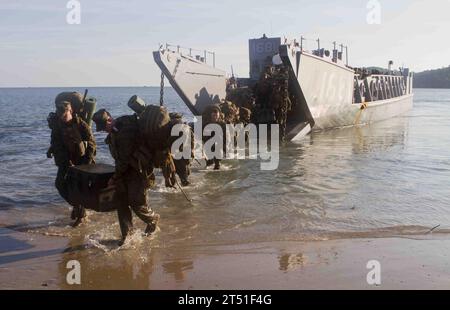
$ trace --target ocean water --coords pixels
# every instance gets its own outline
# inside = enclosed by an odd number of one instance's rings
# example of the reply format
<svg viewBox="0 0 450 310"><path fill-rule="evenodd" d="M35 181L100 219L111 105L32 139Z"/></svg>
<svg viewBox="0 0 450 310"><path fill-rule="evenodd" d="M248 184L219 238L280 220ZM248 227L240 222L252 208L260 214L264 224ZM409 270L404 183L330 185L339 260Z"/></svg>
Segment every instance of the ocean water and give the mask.
<svg viewBox="0 0 450 310"><path fill-rule="evenodd" d="M149 192L149 204L162 216L158 233L147 242L139 236L145 226L135 217L135 223L139 230L131 246L138 246L144 241L148 247L190 247L198 245L233 245L263 242L319 240L365 237L379 237L422 234L439 225L434 233L446 234L450 226L450 90L416 89L413 109L409 113L393 119L361 127L316 132L302 142L285 144L280 151L280 165L276 171L260 171L260 162L253 160L225 161L223 171L213 171L193 163L192 185L184 190L194 200L190 204L177 189L165 189L161 175L157 176L158 186ZM0 89L0 227L32 234L68 237L95 251L111 251L116 248L113 241L120 237L116 213L89 213L87 222L77 229L68 227L70 208L59 196L53 184L56 172L53 160L45 158L50 134L45 118L54 106L54 98L59 92L73 89L53 88L29 88L25 89ZM90 88L89 94L96 97L98 108L108 108L115 116L131 113L126 104L131 95L137 94L150 103L159 103L159 88ZM187 119L193 119L191 114L172 89L166 88L166 104L170 111L182 111ZM104 142L105 133L95 133L98 146L97 162L113 163Z"/></svg>

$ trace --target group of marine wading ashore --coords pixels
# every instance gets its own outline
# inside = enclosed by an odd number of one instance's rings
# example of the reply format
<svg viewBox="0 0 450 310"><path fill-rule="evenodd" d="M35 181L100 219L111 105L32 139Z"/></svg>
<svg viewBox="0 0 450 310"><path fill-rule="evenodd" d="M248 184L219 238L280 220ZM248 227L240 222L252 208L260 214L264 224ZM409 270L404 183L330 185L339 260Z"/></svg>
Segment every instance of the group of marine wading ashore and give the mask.
<svg viewBox="0 0 450 310"><path fill-rule="evenodd" d="M147 192L155 183L154 169L161 169L167 187L179 186L180 190L185 194L181 186L190 186L189 178L193 157L194 139L190 139L191 157L174 158L172 146L179 137L172 134L173 127L183 125L193 135L193 128L184 122L180 113L169 113L164 106L146 105L140 97L134 96L129 100L128 105L135 113L115 118L106 109L100 109L94 113L96 106L95 98L87 96L87 89L84 95L77 92L65 92L58 95L55 100L56 111L50 113L47 120L51 131L51 142L47 154L48 159L53 157L58 169L55 184L59 193L73 208L71 215L74 227L78 226L86 215L86 208L98 211L110 211L116 208L122 236L119 245L123 245L133 228L132 219L132 210L146 225L145 234L150 236L156 229L160 216L153 211L148 204ZM223 128L230 124L278 124L280 128L280 138L284 140L287 113L292 107L288 91L287 74L284 67L267 67L267 69L253 89L247 88L237 89L231 78L229 82L227 99L218 104L207 106L201 118L203 128L213 123ZM95 163L96 151L96 142L91 129L91 122L95 122L96 130L108 133L105 140L115 164L109 172L104 170L105 165ZM207 165L216 170L221 170L221 157L204 154ZM201 141L206 143L215 136L210 134L202 134ZM212 148L223 149L222 145L215 143ZM101 207L106 204L110 204L108 208Z"/></svg>

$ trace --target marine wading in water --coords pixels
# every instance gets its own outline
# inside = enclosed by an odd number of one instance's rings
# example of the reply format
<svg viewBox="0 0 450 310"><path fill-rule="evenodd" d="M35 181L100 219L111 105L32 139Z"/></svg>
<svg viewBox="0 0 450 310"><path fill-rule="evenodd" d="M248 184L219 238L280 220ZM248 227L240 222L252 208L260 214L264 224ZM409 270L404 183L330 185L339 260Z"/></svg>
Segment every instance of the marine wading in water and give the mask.
<svg viewBox="0 0 450 310"><path fill-rule="evenodd" d="M105 142L109 147L111 154L115 161L115 173L109 181L109 186L117 187L113 198L117 203L118 216L122 237L119 245L123 244L133 228L132 219L132 210L143 221L147 224L145 233L150 234L154 232L160 216L154 213L147 203L147 190L153 185L155 178L153 173L154 167L162 167L166 181L166 185L172 185L174 166L168 147L167 139L164 139L164 128L169 122L169 118L164 111L148 111L149 113L158 114L162 117L160 121L161 126L147 127L141 128L137 115L127 115L114 119L104 108L95 113L93 119L96 124L96 131L106 131L108 135ZM151 106L149 110L157 107Z"/></svg>
<svg viewBox="0 0 450 310"><path fill-rule="evenodd" d="M287 116L289 112L293 107L290 99L289 90L289 78L288 69L281 65L268 66L258 82L252 88L246 87L237 87L234 77L230 78L227 83L227 94L226 99L219 104L210 105L205 108L202 114L202 139L205 144L214 138L214 135L205 135L205 128L211 124L217 124L222 128L222 132L226 132L226 125L233 125L242 124L244 127L251 123L259 125L279 124L279 137L283 142L286 138L286 130ZM214 169L220 169L220 159L214 156L211 158L207 158L207 165L214 165ZM217 144L212 147L213 154L216 150ZM223 150L225 152L225 144Z"/></svg>
<svg viewBox="0 0 450 310"><path fill-rule="evenodd" d="M51 138L50 147L47 152L47 158L54 158L55 164L58 168L57 176L55 182L55 186L62 198L69 202L67 177L68 171L71 166L95 163L96 147L96 143L89 126L90 118L95 107L95 98L86 99L87 91L83 97L80 93L72 92L73 93L66 92L58 95L55 100L56 112L51 112L47 119L49 128L51 129ZM73 209L71 217L76 222L72 223L74 227L79 225L85 216L85 209L83 205L73 205Z"/></svg>
<svg viewBox="0 0 450 310"><path fill-rule="evenodd" d="M282 65L271 65L266 67L265 71L261 75L257 83L251 87L238 87L233 77L228 80L226 101L233 104L239 112L239 121L245 125L250 123L259 124L279 124L279 137L281 141L286 141L286 129L288 113L293 109L293 102L295 105L295 100L291 100L291 96L289 92L289 75L288 68Z"/></svg>
<svg viewBox="0 0 450 310"><path fill-rule="evenodd" d="M60 93L55 100L56 112L49 113L48 122L51 132L51 145L47 152L48 159L54 157L58 170L55 186L60 194L69 204L73 205L72 218L76 220L73 226L78 226L86 214L85 206L73 203L83 199L73 199L73 186L79 187L77 193L81 195L100 195L92 186L81 186L72 180L75 174L68 173L71 167L82 165L95 165L96 144L89 125L93 120L96 124L97 131L107 131L108 135L105 141L108 145L115 162L114 174L110 177L106 189L114 188L113 197L114 205L117 210L122 236L120 246L124 243L133 227L131 209L142 220L147 223L146 234L150 234L155 231L159 218L149 207L147 201L147 189L155 183L154 168L161 168L166 182L166 186L173 187L178 183L175 176L176 171L185 186L189 184L188 177L190 173L190 159L174 161L170 153L171 144L176 137L170 137L171 128L176 124L181 124L181 115L175 114L169 115L164 107L150 106L139 104L137 96L133 96L128 103L131 108L139 108L134 115L127 115L114 119L107 110L102 109L93 114L95 107L95 98L86 98L87 90L84 96L76 92ZM101 209L96 205L93 209L97 211ZM81 182L86 182L88 178L83 178Z"/></svg>
<svg viewBox="0 0 450 310"><path fill-rule="evenodd" d="M114 119L108 111L101 109L94 114L96 99L87 96L87 90L84 96L75 92L59 94L55 100L56 111L49 114L48 121L51 132L51 145L47 153L48 158L54 157L58 170L55 186L60 194L68 203L73 205L72 217L75 221L73 226L80 224L85 216L85 206L71 203L68 196L68 171L70 167L78 165L95 164L96 144L90 128L90 122L95 121L97 131L106 131L108 135L105 141L115 162L115 171L107 186L115 188L113 200L117 209L122 237L120 244L124 243L132 228L132 211L147 224L146 233L150 234L155 231L160 216L154 213L147 203L147 190L155 183L154 169L161 167L167 188L178 184L175 174L179 175L183 187L189 185L190 166L194 157L194 130L182 121L182 115L178 113L169 114L164 107L149 105L135 95L129 100L128 105L135 113ZM228 85L227 98L219 104L208 106L202 116L202 130L211 124L218 125L224 133L226 125L273 124L280 124L280 138L284 139L287 114L292 107L289 99L287 70L280 66L270 66L253 88L237 88L232 79ZM190 156L174 159L171 152L172 145L181 135L171 135L173 127L181 124L190 132ZM208 166L214 164L214 169L220 169L220 158L213 155L206 158ZM201 139L206 145L215 135L207 134L203 130ZM223 148L225 153L225 145L213 142L210 154L214 154L216 148ZM178 151L183 152L183 144Z"/></svg>

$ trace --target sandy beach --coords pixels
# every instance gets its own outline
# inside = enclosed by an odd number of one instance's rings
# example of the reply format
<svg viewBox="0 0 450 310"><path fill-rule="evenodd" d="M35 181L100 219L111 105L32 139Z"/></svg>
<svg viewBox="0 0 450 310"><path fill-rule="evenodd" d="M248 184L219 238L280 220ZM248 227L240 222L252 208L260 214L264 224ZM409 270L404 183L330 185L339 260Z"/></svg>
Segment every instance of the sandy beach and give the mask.
<svg viewBox="0 0 450 310"><path fill-rule="evenodd" d="M2 228L0 236L2 243L2 252L0 256L0 289L7 289L364 289L448 289L450 285L450 240L446 234L393 238L353 239L307 242L278 242L231 245L176 247L160 247L147 248L145 238L129 248L116 249L115 241L105 241L105 246L113 250L105 251L99 248L95 251L87 251L82 239L72 239L17 232ZM74 259L81 263L81 285L67 285L66 276L69 271L66 267L67 262ZM381 265L381 285L369 285L365 279L370 270L365 267L369 260L378 260ZM145 248L146 259L141 255Z"/></svg>

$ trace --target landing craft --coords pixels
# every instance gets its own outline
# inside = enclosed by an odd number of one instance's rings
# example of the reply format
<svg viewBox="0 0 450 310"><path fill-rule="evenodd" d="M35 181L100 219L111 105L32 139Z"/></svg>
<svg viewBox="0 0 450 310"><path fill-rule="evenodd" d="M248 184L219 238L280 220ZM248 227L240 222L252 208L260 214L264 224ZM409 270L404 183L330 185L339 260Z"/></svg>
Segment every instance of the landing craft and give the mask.
<svg viewBox="0 0 450 310"><path fill-rule="evenodd" d="M348 51L345 47L345 62L344 58L344 45L337 49L336 43L331 51L321 48L319 39L317 50L309 51L303 47L304 39L288 41L279 37L269 38L264 35L261 39L249 39L250 77L237 79L237 86L242 87L254 87L267 66L281 64L289 69L289 91L293 104L287 116L286 135L288 140L293 141L300 139L314 130L318 130L367 124L401 115L412 108L413 100L413 74L406 68L402 68L398 71L393 70L391 60L387 70L378 68L364 69L353 68L348 65ZM204 51L198 56L195 50L166 45L153 53L154 59L162 72L162 76L168 80L174 89L194 115L201 115L206 106L217 103L226 98L227 92L227 73L215 67L215 53Z"/></svg>

